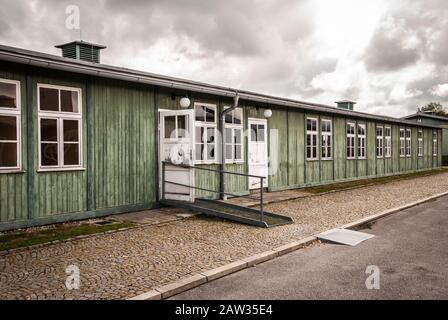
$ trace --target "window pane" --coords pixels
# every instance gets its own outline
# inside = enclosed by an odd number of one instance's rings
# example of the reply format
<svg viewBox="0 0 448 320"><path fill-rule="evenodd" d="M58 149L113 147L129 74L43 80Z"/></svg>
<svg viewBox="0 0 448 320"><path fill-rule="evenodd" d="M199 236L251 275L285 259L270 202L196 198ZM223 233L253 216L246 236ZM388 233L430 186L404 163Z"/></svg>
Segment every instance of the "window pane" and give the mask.
<svg viewBox="0 0 448 320"><path fill-rule="evenodd" d="M195 135L195 139L197 143L200 143L204 141L203 139L204 127L196 127L195 130L196 130Z"/></svg>
<svg viewBox="0 0 448 320"><path fill-rule="evenodd" d="M235 148L235 158L236 160L241 159L242 159L242 146L240 145L236 145Z"/></svg>
<svg viewBox="0 0 448 320"><path fill-rule="evenodd" d="M78 92L74 91L61 90L60 95L61 93L61 111L66 112L72 112L77 113L79 112L78 107Z"/></svg>
<svg viewBox="0 0 448 320"><path fill-rule="evenodd" d="M186 124L186 116L177 116L178 125L177 130L177 134L178 138L183 138L187 137L187 134L186 129L187 131Z"/></svg>
<svg viewBox="0 0 448 320"><path fill-rule="evenodd" d="M232 113L233 112L229 112L225 114L225 123L230 124L232 124L232 118L233 120Z"/></svg>
<svg viewBox="0 0 448 320"><path fill-rule="evenodd" d="M210 160L214 160L215 158L215 145L213 144L207 144L207 159Z"/></svg>
<svg viewBox="0 0 448 320"><path fill-rule="evenodd" d="M0 167L15 167L18 165L17 162L17 143L1 143L0 141Z"/></svg>
<svg viewBox="0 0 448 320"><path fill-rule="evenodd" d="M227 161L228 160L232 160L232 146L233 145L230 144L226 145L225 152Z"/></svg>
<svg viewBox="0 0 448 320"><path fill-rule="evenodd" d="M0 141L3 140L17 140L17 124L16 117L14 116L0 116Z"/></svg>
<svg viewBox="0 0 448 320"><path fill-rule="evenodd" d="M195 120L198 121L205 121L205 119L204 114L205 116L205 111L203 106L195 106Z"/></svg>
<svg viewBox="0 0 448 320"><path fill-rule="evenodd" d="M232 129L228 128L226 128L225 131L225 140L227 143L231 143L232 141Z"/></svg>
<svg viewBox="0 0 448 320"><path fill-rule="evenodd" d="M312 130L315 131L317 130L317 121L315 120L310 121L312 122Z"/></svg>
<svg viewBox="0 0 448 320"><path fill-rule="evenodd" d="M241 129L234 129L234 139L236 144L241 144L241 136L242 132Z"/></svg>
<svg viewBox="0 0 448 320"><path fill-rule="evenodd" d="M42 143L41 146L41 165L44 166L57 166L58 164L58 147L57 143Z"/></svg>
<svg viewBox="0 0 448 320"><path fill-rule="evenodd" d="M196 144L196 149L195 147L196 155L196 160L203 160L203 151L204 145L202 144Z"/></svg>
<svg viewBox="0 0 448 320"><path fill-rule="evenodd" d="M51 111L59 111L59 92L57 89L45 88L40 88L40 110Z"/></svg>
<svg viewBox="0 0 448 320"><path fill-rule="evenodd" d="M307 130L310 130L308 131L312 130L311 119L307 119Z"/></svg>
<svg viewBox="0 0 448 320"><path fill-rule="evenodd" d="M240 108L236 108L234 111L234 124L241 124L242 122L242 109Z"/></svg>
<svg viewBox="0 0 448 320"><path fill-rule="evenodd" d="M258 141L263 142L265 137L264 134L265 134L264 125L258 125L257 140Z"/></svg>
<svg viewBox="0 0 448 320"><path fill-rule="evenodd" d="M214 143L215 141L215 129L213 128L207 128L207 143Z"/></svg>
<svg viewBox="0 0 448 320"><path fill-rule="evenodd" d="M79 145L77 144L64 144L64 165L79 165Z"/></svg>
<svg viewBox="0 0 448 320"><path fill-rule="evenodd" d="M256 142L257 140L257 125L253 124L251 124L250 132L251 136L251 141Z"/></svg>
<svg viewBox="0 0 448 320"><path fill-rule="evenodd" d="M6 83L0 82L0 108L17 108L16 91L16 85L11 83Z"/></svg>
<svg viewBox="0 0 448 320"><path fill-rule="evenodd" d="M206 122L215 122L215 113L214 109L206 107Z"/></svg>
<svg viewBox="0 0 448 320"><path fill-rule="evenodd" d="M57 120L55 119L41 119L41 141L57 141Z"/></svg>
<svg viewBox="0 0 448 320"><path fill-rule="evenodd" d="M78 120L63 120L64 141L67 142L69 141L74 142L78 142L79 140L78 127Z"/></svg>
<svg viewBox="0 0 448 320"><path fill-rule="evenodd" d="M166 116L165 119L165 138L175 138L175 116Z"/></svg>

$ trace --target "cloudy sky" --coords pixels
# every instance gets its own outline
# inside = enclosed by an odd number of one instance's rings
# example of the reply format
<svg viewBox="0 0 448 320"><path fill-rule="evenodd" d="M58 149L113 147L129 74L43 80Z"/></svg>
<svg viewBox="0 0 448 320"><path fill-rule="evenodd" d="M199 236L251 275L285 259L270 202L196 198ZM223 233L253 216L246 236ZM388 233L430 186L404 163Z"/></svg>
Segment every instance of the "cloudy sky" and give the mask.
<svg viewBox="0 0 448 320"><path fill-rule="evenodd" d="M82 39L108 45L101 58L104 63L287 97L333 105L336 100L346 98L358 101L357 110L395 116L404 116L427 102L438 101L448 107L448 0L337 0L243 0L177 0L135 0L131 1L113 0L90 1L80 0L0 0L0 43L48 53L59 54L53 45L80 38L79 30L68 30L65 26L67 5L76 5L80 7Z"/></svg>

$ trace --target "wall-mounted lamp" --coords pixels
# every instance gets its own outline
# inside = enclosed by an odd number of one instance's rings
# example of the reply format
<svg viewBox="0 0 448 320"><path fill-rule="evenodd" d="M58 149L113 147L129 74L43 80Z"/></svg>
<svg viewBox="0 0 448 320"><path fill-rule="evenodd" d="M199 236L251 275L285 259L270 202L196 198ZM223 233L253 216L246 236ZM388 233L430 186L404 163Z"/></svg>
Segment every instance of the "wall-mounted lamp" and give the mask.
<svg viewBox="0 0 448 320"><path fill-rule="evenodd" d="M183 97L179 100L179 104L181 108L186 109L190 107L191 102L187 95L178 95L172 94L171 97L172 100L175 100L177 96L178 97Z"/></svg>
<svg viewBox="0 0 448 320"><path fill-rule="evenodd" d="M272 115L272 110L270 109L266 109L263 114L265 118L269 119Z"/></svg>

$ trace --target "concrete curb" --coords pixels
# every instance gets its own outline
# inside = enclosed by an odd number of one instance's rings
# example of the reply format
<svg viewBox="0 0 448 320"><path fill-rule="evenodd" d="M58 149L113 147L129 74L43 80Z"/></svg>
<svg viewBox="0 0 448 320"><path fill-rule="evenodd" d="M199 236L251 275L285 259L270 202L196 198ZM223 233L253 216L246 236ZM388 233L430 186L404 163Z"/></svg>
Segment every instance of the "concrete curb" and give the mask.
<svg viewBox="0 0 448 320"><path fill-rule="evenodd" d="M127 299L128 300L156 300L165 299L203 284L258 264L268 261L285 254L290 253L311 244L317 240L317 236L310 236L299 240L291 242L281 246L228 264L223 266L200 273L154 289L140 295ZM341 226L338 228L350 229L379 219L392 214L436 199L448 195L448 192L444 192L429 197L372 215L363 218L353 222Z"/></svg>

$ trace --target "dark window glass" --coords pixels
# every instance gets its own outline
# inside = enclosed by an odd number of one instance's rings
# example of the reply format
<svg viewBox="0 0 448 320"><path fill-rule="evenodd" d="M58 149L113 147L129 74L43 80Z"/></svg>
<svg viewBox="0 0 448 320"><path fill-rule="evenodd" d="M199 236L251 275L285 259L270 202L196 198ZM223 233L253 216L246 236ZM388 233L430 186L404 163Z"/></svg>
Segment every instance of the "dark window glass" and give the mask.
<svg viewBox="0 0 448 320"><path fill-rule="evenodd" d="M16 85L11 83L6 83L0 82L0 108L17 108Z"/></svg>
<svg viewBox="0 0 448 320"><path fill-rule="evenodd" d="M57 143L42 143L41 146L41 165L44 166L57 166L58 164L58 147Z"/></svg>
<svg viewBox="0 0 448 320"><path fill-rule="evenodd" d="M74 91L61 90L60 92L61 96L61 111L66 112L70 112L77 113L79 112L78 107L78 92Z"/></svg>
<svg viewBox="0 0 448 320"><path fill-rule="evenodd" d="M202 127L196 127L195 139L197 143L200 143L204 141L203 136L204 132L204 128Z"/></svg>
<svg viewBox="0 0 448 320"><path fill-rule="evenodd" d="M251 141L256 142L257 140L257 125L255 124L251 124L250 132L251 134Z"/></svg>
<svg viewBox="0 0 448 320"><path fill-rule="evenodd" d="M205 121L205 110L203 106L195 106L195 120L198 121Z"/></svg>
<svg viewBox="0 0 448 320"><path fill-rule="evenodd" d="M17 162L17 143L6 143L0 142L0 167L15 167L18 165Z"/></svg>
<svg viewBox="0 0 448 320"><path fill-rule="evenodd" d="M41 119L41 141L57 141L57 120L55 119Z"/></svg>
<svg viewBox="0 0 448 320"><path fill-rule="evenodd" d="M63 120L64 140L66 142L70 141L73 142L78 142L79 140L78 127L78 120Z"/></svg>
<svg viewBox="0 0 448 320"><path fill-rule="evenodd" d="M207 147L208 156L208 160L214 160L215 158L215 145L213 144L208 144Z"/></svg>
<svg viewBox="0 0 448 320"><path fill-rule="evenodd" d="M307 119L307 130L309 131L313 130L312 129L311 119Z"/></svg>
<svg viewBox="0 0 448 320"><path fill-rule="evenodd" d="M265 137L265 133L263 132L265 132L264 125L258 125L257 140L257 141L264 142Z"/></svg>
<svg viewBox="0 0 448 320"><path fill-rule="evenodd" d="M210 108L207 108L206 106L206 122L215 122L215 113L214 109Z"/></svg>
<svg viewBox="0 0 448 320"><path fill-rule="evenodd" d="M3 140L17 140L17 124L16 117L14 116L0 116L0 141Z"/></svg>
<svg viewBox="0 0 448 320"><path fill-rule="evenodd" d="M178 138L183 138L187 137L186 118L186 116L178 116L177 118L178 122L177 133Z"/></svg>
<svg viewBox="0 0 448 320"><path fill-rule="evenodd" d="M68 143L64 143L64 165L79 165L79 144Z"/></svg>
<svg viewBox="0 0 448 320"><path fill-rule="evenodd" d="M40 110L47 111L59 111L59 92L57 89L45 88L40 88Z"/></svg>
<svg viewBox="0 0 448 320"><path fill-rule="evenodd" d="M166 116L165 119L165 138L174 138L175 136L175 116Z"/></svg>
<svg viewBox="0 0 448 320"><path fill-rule="evenodd" d="M196 160L203 160L203 151L204 145L202 144L196 144Z"/></svg>
<svg viewBox="0 0 448 320"><path fill-rule="evenodd" d="M234 124L241 124L242 122L242 109L240 108L236 108L234 111Z"/></svg>
<svg viewBox="0 0 448 320"><path fill-rule="evenodd" d="M225 123L230 124L232 124L232 112L229 112L225 114Z"/></svg>

